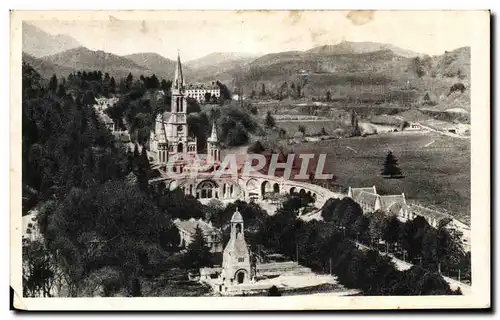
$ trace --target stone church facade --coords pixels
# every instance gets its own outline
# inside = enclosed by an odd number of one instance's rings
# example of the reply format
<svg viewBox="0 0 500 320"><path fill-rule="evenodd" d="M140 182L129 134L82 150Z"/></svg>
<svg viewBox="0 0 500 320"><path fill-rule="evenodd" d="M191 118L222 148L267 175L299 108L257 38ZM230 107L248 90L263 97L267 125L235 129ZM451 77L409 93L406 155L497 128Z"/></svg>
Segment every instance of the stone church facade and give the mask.
<svg viewBox="0 0 500 320"><path fill-rule="evenodd" d="M187 99L188 95L184 79L180 57L178 54L174 80L171 89L171 111L159 114L156 118L154 128L150 134L149 147L151 153L154 159L163 170L171 169L174 173L183 173L189 165L191 161L196 160L198 155L197 144L197 138L188 136L187 113ZM219 161L220 154L215 123L213 124L211 137L207 141L207 151L208 155L213 157L213 161ZM167 163L172 164L172 168L167 168Z"/></svg>

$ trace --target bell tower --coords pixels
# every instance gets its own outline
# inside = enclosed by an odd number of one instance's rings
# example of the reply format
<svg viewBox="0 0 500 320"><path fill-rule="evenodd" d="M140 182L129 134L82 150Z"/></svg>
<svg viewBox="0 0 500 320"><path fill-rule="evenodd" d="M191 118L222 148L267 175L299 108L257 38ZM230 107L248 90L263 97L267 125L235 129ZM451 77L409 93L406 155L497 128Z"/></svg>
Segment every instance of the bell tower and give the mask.
<svg viewBox="0 0 500 320"><path fill-rule="evenodd" d="M211 160L215 162L219 162L220 160L220 153L218 140L216 127L215 120L213 123L211 134L209 138L207 140L207 154Z"/></svg>
<svg viewBox="0 0 500 320"><path fill-rule="evenodd" d="M225 286L229 286L241 284L249 283L253 275L251 273L251 268L250 253L245 240L244 233L244 222L240 212L239 212L237 208L231 219L231 229L230 238L223 252L223 261L222 265L223 271L221 275Z"/></svg>
<svg viewBox="0 0 500 320"><path fill-rule="evenodd" d="M185 95L185 86L180 55L178 54L174 80L171 89L171 109L170 118L167 123L167 137L169 141L169 145L173 146L172 151L175 153L186 153L187 147L188 134L186 118L187 101Z"/></svg>

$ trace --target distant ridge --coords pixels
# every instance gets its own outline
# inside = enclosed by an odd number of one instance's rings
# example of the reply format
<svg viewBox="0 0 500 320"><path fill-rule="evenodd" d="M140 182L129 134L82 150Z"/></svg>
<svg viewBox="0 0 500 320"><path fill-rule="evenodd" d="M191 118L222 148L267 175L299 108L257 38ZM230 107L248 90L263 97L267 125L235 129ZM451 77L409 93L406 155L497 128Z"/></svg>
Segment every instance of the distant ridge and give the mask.
<svg viewBox="0 0 500 320"><path fill-rule="evenodd" d="M55 74L59 77L63 76L66 77L73 71L71 68L66 67L57 65L39 58L37 58L27 53L23 52L22 55L22 62L27 63L33 67L43 78L48 79L54 74Z"/></svg>
<svg viewBox="0 0 500 320"><path fill-rule="evenodd" d="M169 59L164 57L159 54L151 52L144 53L138 53L122 56L132 61L136 64L147 69L151 72L156 74L157 77L163 78L167 80L171 80L174 76L176 61ZM189 77L192 71L183 63L183 70L187 77Z"/></svg>
<svg viewBox="0 0 500 320"><path fill-rule="evenodd" d="M334 45L326 45L315 47L306 51L306 52L310 53L325 54L327 55L332 54L356 54L373 52L378 51L383 51L388 50L392 51L396 55L408 58L420 56L423 55L418 53L389 44L373 42L353 42L345 41Z"/></svg>
<svg viewBox="0 0 500 320"><path fill-rule="evenodd" d="M121 56L101 51L94 51L81 46L76 48L70 49L63 52L48 56L43 58L44 61L65 67L66 67L75 71L94 70L100 70L104 73L108 72L109 74L119 78L124 77L131 73L135 76L152 74L152 71L147 68L137 64L131 60Z"/></svg>
<svg viewBox="0 0 500 320"><path fill-rule="evenodd" d="M23 21L22 28L22 51L34 57L38 58L58 53L70 49L81 46L75 39L67 35L59 35L53 36L29 23Z"/></svg>

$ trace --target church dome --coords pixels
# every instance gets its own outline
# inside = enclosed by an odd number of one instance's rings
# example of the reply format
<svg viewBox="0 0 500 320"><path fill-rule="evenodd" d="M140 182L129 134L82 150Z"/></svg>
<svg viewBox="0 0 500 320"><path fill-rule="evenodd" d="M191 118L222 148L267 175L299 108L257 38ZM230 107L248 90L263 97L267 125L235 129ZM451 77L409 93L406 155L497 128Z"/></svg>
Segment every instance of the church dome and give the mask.
<svg viewBox="0 0 500 320"><path fill-rule="evenodd" d="M243 222L243 219L241 214L238 210L238 208L236 208L236 210L231 219L231 222Z"/></svg>

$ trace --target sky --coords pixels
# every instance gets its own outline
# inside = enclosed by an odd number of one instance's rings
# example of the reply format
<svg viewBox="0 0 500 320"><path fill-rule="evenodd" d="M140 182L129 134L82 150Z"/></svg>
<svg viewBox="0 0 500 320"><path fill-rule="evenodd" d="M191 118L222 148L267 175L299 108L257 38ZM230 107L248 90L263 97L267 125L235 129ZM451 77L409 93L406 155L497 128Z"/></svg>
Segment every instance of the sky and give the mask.
<svg viewBox="0 0 500 320"><path fill-rule="evenodd" d="M122 55L140 52L154 52L173 60L179 50L184 61L198 58L213 52L237 52L260 54L293 50L306 50L316 46L334 44L344 41L366 41L387 43L420 53L435 55L461 47L471 45L473 35L471 25L475 17L472 12L460 11L208 11L154 11L138 13L110 11L111 12L49 13L37 17L28 22L51 34L66 34L71 36L87 48Z"/></svg>

